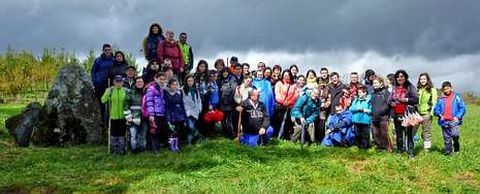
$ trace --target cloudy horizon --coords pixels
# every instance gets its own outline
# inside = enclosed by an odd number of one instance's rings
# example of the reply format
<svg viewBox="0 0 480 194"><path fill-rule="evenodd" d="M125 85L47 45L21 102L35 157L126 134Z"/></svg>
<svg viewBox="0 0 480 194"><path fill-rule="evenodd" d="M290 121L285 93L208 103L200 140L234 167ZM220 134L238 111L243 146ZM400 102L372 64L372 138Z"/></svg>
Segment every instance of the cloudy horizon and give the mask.
<svg viewBox="0 0 480 194"><path fill-rule="evenodd" d="M92 47L98 55L102 43L108 42L116 44L119 48L136 56L139 63L143 65L143 60L140 53L141 43L151 23L157 22L162 24L163 29L173 29L176 33L187 32L197 60L206 58L211 65L216 58L225 58L235 55L243 62L247 62L254 67L260 60L270 65L280 63L285 67L294 64L300 65L302 73L311 68L318 71L321 66L327 66L332 70L346 74L352 71L362 72L369 67L381 74L385 75L398 69L406 69L411 75L411 81L415 83L418 75L422 72L430 72L437 88L444 80L450 80L460 90L480 93L480 88L473 83L480 70L480 15L476 13L480 6L480 1L467 0L462 2L444 0L404 1L385 1L379 0L357 1L353 0L323 1L307 0L300 3L286 0L274 1L223 1L219 0L197 1L178 0L174 2L168 1L95 1L91 0L83 1L23 0L11 1L0 1L0 9L4 16L0 18L0 52L4 52L9 44L16 50L26 49L38 53L45 47L64 48L68 51L75 51L78 56L85 56Z"/></svg>

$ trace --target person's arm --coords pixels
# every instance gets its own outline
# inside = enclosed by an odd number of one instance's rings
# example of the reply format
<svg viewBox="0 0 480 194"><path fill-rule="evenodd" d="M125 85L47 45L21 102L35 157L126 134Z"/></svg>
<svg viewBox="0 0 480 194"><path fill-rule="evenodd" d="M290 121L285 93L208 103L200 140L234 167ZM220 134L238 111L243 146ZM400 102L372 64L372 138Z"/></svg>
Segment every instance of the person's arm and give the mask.
<svg viewBox="0 0 480 194"><path fill-rule="evenodd" d="M147 112L149 116L154 116L155 112L154 113L155 108L154 96L154 90L156 90L152 87L149 87L147 90L145 100L146 98L146 102Z"/></svg>
<svg viewBox="0 0 480 194"><path fill-rule="evenodd" d="M305 102L308 97L307 95L303 95L297 100L295 104L291 110L291 117L294 118L302 118L304 117L302 109Z"/></svg>
<svg viewBox="0 0 480 194"><path fill-rule="evenodd" d="M275 99L277 103L282 104L283 104L284 96L282 89L282 82L280 81L278 81L275 85L274 89L275 93Z"/></svg>
<svg viewBox="0 0 480 194"><path fill-rule="evenodd" d="M182 50L181 50L179 45L177 44L178 53L179 55L180 67L180 71L183 72L185 68L185 62L183 56Z"/></svg>
<svg viewBox="0 0 480 194"><path fill-rule="evenodd" d="M306 120L307 123L314 123L315 121L319 116L320 108L319 109L320 105L319 103L318 107L317 105L313 111L313 115L312 113Z"/></svg>
<svg viewBox="0 0 480 194"><path fill-rule="evenodd" d="M108 102L110 100L111 96L111 92L112 88L108 88L103 95L101 99L101 102L104 103Z"/></svg>
<svg viewBox="0 0 480 194"><path fill-rule="evenodd" d="M455 97L458 98L458 111L456 115L455 113L455 117L460 120L462 119L466 112L466 106L464 100L459 96Z"/></svg>
<svg viewBox="0 0 480 194"><path fill-rule="evenodd" d="M157 61L159 64L163 64L164 57L164 53L165 41L159 41L157 48Z"/></svg>
<svg viewBox="0 0 480 194"><path fill-rule="evenodd" d="M98 69L98 61L99 60L95 59L91 69L91 77L92 83L94 86L98 85L96 76Z"/></svg>
<svg viewBox="0 0 480 194"><path fill-rule="evenodd" d="M437 102L438 97L437 90L434 88L431 89L432 93L432 106L430 115L432 115L433 117L434 113L434 108L432 107L435 107Z"/></svg>
<svg viewBox="0 0 480 194"><path fill-rule="evenodd" d="M189 53L189 60L190 58L189 65L189 70L191 71L193 68L194 61L194 57L192 47L190 44Z"/></svg>
<svg viewBox="0 0 480 194"><path fill-rule="evenodd" d="M132 118L133 116L130 109L132 102L132 91L128 89L125 89L126 93L124 103L124 115L127 120L129 119L127 118Z"/></svg>
<svg viewBox="0 0 480 194"><path fill-rule="evenodd" d="M418 105L418 93L415 87L412 86L414 85L410 85L410 86L408 90L409 94L407 100L406 98L406 103L409 105Z"/></svg>
<svg viewBox="0 0 480 194"><path fill-rule="evenodd" d="M290 85L290 90L292 91L287 98L288 105L289 107L294 106L296 102L299 97L300 92L297 86L296 85L292 85L291 87Z"/></svg>

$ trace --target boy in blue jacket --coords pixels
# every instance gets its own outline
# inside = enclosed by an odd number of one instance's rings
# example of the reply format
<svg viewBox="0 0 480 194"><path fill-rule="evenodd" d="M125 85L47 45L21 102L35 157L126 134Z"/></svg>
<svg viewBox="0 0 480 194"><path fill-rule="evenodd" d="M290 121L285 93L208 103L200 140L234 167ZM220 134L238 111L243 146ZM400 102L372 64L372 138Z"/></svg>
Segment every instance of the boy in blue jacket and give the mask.
<svg viewBox="0 0 480 194"><path fill-rule="evenodd" d="M454 152L457 153L460 151L459 136L459 127L462 123L463 118L466 112L466 107L464 102L459 93L453 92L451 83L447 81L442 84L442 89L443 95L438 99L434 109L434 114L439 118L438 123L442 128L443 132L444 144L445 145L444 149L446 155L450 155ZM453 150L452 147L452 139L453 141Z"/></svg>
<svg viewBox="0 0 480 194"><path fill-rule="evenodd" d="M352 113L348 109L344 110L342 104L338 104L334 106L335 114L330 115L328 123L328 129L326 130L326 134L321 144L325 146L352 146L355 142L355 134L353 130Z"/></svg>
<svg viewBox="0 0 480 194"><path fill-rule="evenodd" d="M370 146L370 137L371 115L372 111L371 110L371 99L370 95L367 95L367 89L364 85L357 88L357 96L353 102L350 107L350 111L353 113L352 120L354 124L356 131L357 142L357 146L362 149L368 149Z"/></svg>

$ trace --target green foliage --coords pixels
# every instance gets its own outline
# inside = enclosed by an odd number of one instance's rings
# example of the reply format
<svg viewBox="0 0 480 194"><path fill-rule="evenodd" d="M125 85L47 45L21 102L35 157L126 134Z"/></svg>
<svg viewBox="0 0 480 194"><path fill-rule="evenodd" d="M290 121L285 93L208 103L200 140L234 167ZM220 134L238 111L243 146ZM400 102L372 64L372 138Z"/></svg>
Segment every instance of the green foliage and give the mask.
<svg viewBox="0 0 480 194"><path fill-rule="evenodd" d="M179 153L172 153L163 149L160 155L145 153L136 155L114 156L106 154L106 146L84 146L65 148L0 148L0 192L25 192L42 193L58 192L63 193L78 192L95 193L102 192L117 193L121 192L140 193L325 193L440 193L448 192L459 193L480 193L480 140L477 135L480 124L480 106L469 105L464 125L460 128L462 149L460 155L446 156L442 155L443 143L440 129L434 124L433 148L430 153L423 152L417 142L417 157L411 162L406 155L381 152L374 150L362 151L356 148L328 148L317 146L311 146L302 150L298 144L282 141L270 146L258 148L237 147L234 141L222 139L209 140L204 143L185 148ZM15 106L0 109L7 114L18 112Z"/></svg>

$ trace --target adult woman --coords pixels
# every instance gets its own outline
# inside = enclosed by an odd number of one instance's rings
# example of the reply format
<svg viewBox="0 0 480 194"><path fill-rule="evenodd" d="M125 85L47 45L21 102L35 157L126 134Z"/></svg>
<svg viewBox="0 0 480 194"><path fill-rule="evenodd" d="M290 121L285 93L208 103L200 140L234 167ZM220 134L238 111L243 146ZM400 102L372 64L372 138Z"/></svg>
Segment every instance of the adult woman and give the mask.
<svg viewBox="0 0 480 194"><path fill-rule="evenodd" d="M184 66L184 59L180 48L174 37L174 32L171 30L167 30L166 33L166 38L165 40L160 42L157 49L157 56L158 62L162 62L166 59L169 59L171 61L172 67L173 72L179 77L183 72Z"/></svg>
<svg viewBox="0 0 480 194"><path fill-rule="evenodd" d="M419 113L423 118L421 125L423 129L422 137L423 139L423 143L424 149L428 151L431 147L431 139L432 135L431 131L432 125L433 110L436 104L437 98L438 98L437 91L434 87L431 79L428 73L423 73L419 76L417 85L419 101L418 108Z"/></svg>
<svg viewBox="0 0 480 194"><path fill-rule="evenodd" d="M276 106L275 111L276 113L274 119L274 123L273 123L275 131L278 131L278 135L280 138L284 138L288 139L292 133L292 129L293 125L290 119L290 109L294 106L297 99L299 95L299 91L297 86L293 80L293 76L290 70L286 70L281 74L282 79L276 83L275 88L275 92ZM282 123L284 123L283 133L281 130Z"/></svg>
<svg viewBox="0 0 480 194"><path fill-rule="evenodd" d="M160 42L164 40L165 40L162 29L160 25L156 23L155 23L150 26L149 30L149 34L144 38L143 43L143 50L145 57L146 60L149 61L156 60L157 58L157 47Z"/></svg>

